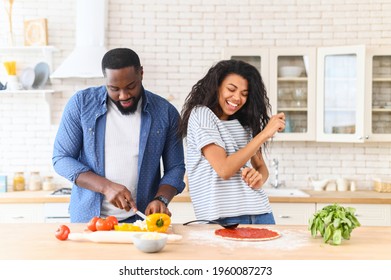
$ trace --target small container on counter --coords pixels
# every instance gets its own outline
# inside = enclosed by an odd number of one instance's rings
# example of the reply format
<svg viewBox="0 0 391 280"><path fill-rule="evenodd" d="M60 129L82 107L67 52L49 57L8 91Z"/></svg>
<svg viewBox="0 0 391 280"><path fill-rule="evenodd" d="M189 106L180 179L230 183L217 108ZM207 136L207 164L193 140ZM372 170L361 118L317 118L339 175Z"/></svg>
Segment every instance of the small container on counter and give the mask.
<svg viewBox="0 0 391 280"><path fill-rule="evenodd" d="M24 191L25 189L25 181L24 172L15 172L13 180L13 190L16 191Z"/></svg>
<svg viewBox="0 0 391 280"><path fill-rule="evenodd" d="M7 176L5 175L0 175L0 193L5 192L7 192Z"/></svg>
<svg viewBox="0 0 391 280"><path fill-rule="evenodd" d="M350 191L352 191L352 192L356 191L356 182L355 181L351 181L350 184Z"/></svg>
<svg viewBox="0 0 391 280"><path fill-rule="evenodd" d="M50 191L54 190L55 186L53 182L53 176L45 176L43 179L42 189L45 191Z"/></svg>
<svg viewBox="0 0 391 280"><path fill-rule="evenodd" d="M33 191L37 191L42 189L42 181L40 175L40 173L36 171L32 172L31 171L29 182L29 190Z"/></svg>

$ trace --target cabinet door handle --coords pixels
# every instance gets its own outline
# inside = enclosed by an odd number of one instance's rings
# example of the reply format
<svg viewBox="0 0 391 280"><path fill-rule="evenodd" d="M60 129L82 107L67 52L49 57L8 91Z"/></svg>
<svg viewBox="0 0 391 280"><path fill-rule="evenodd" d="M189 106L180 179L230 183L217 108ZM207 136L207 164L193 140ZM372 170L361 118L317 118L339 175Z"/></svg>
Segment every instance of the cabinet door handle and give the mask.
<svg viewBox="0 0 391 280"><path fill-rule="evenodd" d="M286 215L279 215L279 218L285 218L283 219L292 218L290 216Z"/></svg>
<svg viewBox="0 0 391 280"><path fill-rule="evenodd" d="M22 216L15 216L17 217L12 217L12 219L23 219L26 217Z"/></svg>

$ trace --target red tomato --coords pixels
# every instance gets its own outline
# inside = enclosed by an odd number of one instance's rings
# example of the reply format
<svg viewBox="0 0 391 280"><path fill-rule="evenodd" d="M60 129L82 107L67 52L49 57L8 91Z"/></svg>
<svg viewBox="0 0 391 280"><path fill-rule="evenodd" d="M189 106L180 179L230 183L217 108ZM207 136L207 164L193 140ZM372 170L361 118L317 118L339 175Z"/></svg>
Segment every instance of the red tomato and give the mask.
<svg viewBox="0 0 391 280"><path fill-rule="evenodd" d="M96 224L97 220L101 218L98 217L97 216L93 217L89 222L88 221L87 228L92 231L97 231Z"/></svg>
<svg viewBox="0 0 391 280"><path fill-rule="evenodd" d="M99 218L96 222L96 229L99 231L108 231L112 230L114 226L113 225L112 221L108 219L104 218Z"/></svg>
<svg viewBox="0 0 391 280"><path fill-rule="evenodd" d="M118 225L118 219L114 216L108 216L106 219L111 221L113 225L113 229L115 225Z"/></svg>
<svg viewBox="0 0 391 280"><path fill-rule="evenodd" d="M68 238L68 234L69 236L70 231L69 227L65 225L60 225L58 229L56 230L55 234L56 238L63 241L63 240L67 240Z"/></svg>

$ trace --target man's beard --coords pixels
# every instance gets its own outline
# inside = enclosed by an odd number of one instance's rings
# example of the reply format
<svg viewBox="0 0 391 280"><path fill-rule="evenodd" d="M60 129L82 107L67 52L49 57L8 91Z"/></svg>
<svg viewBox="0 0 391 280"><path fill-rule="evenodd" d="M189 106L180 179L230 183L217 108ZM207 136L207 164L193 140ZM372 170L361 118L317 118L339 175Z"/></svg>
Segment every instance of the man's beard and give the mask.
<svg viewBox="0 0 391 280"><path fill-rule="evenodd" d="M121 114L126 115L132 114L136 112L138 105L139 100L140 102L141 95L137 96L139 97L132 97L125 101L133 100L133 104L129 107L124 108L121 104L120 101L116 101L109 97L110 99L116 106L121 113Z"/></svg>

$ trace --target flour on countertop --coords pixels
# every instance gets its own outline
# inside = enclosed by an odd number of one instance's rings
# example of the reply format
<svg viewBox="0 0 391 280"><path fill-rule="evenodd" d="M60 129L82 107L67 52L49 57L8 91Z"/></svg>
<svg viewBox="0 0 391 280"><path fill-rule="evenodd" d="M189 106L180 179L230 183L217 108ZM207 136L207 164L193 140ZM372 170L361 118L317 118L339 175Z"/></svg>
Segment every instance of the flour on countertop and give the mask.
<svg viewBox="0 0 391 280"><path fill-rule="evenodd" d="M305 245L310 235L307 231L287 230L278 231L281 235L279 238L271 240L261 241L243 241L229 240L223 239L215 235L215 230L205 230L201 231L189 231L188 238L193 243L201 245L206 245L216 247L224 247L228 249L234 250L241 247L249 247L259 249L270 249L289 250L293 250Z"/></svg>

